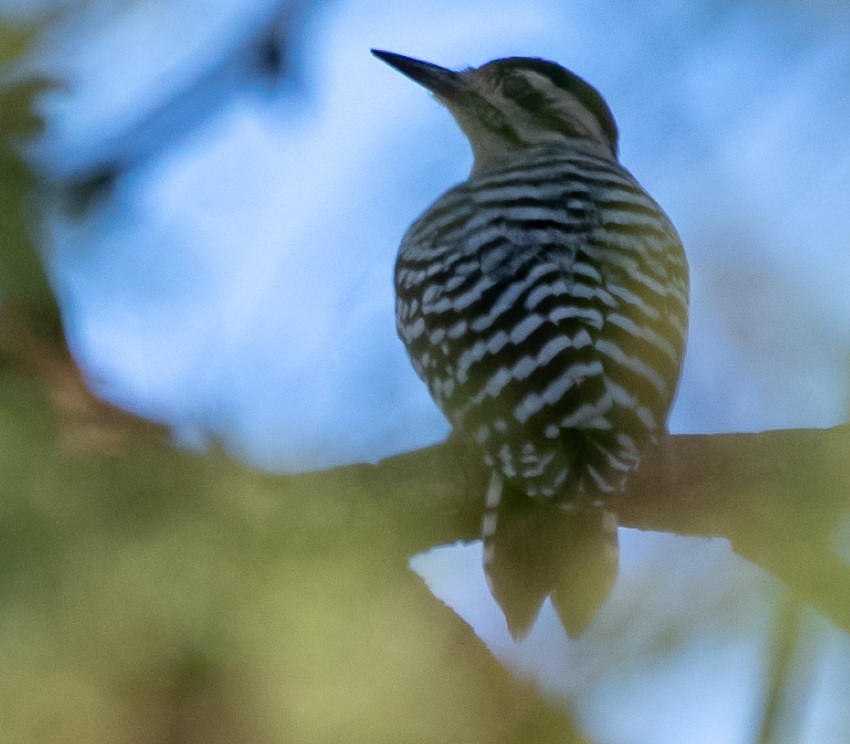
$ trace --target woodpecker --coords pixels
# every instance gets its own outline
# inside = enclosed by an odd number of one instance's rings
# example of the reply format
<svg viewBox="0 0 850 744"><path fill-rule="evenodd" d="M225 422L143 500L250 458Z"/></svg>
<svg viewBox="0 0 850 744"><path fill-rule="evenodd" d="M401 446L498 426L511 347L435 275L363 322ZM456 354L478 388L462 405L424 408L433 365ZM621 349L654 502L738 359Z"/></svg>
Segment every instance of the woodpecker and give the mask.
<svg viewBox="0 0 850 744"><path fill-rule="evenodd" d="M475 159L469 179L446 192L413 223L402 240L395 267L397 329L415 369L456 431L467 437L491 473L483 525L486 566L491 584L506 492L538 505L551 505L550 512L597 508L606 494L623 489L645 455L665 431L667 415L677 387L687 331L688 267L680 239L668 216L618 161L618 129L607 103L595 88L557 63L537 58L509 57L459 72L390 52L373 50L373 54L427 89L449 110L468 139ZM526 535L524 550L534 552L534 535Z"/></svg>

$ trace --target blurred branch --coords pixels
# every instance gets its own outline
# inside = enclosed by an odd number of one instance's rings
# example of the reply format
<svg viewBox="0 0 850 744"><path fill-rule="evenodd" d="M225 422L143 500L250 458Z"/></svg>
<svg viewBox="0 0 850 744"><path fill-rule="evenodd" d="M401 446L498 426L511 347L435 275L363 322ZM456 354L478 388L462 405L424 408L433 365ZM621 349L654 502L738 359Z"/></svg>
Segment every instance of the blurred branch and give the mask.
<svg viewBox="0 0 850 744"><path fill-rule="evenodd" d="M847 425L825 430L810 429L770 431L757 434L738 434L669 437L633 484L629 492L611 501L623 525L679 534L728 538L737 553L776 575L799 597L808 602L845 630L850 631L850 566L832 551L829 544L834 529L850 509L850 429Z"/></svg>
<svg viewBox="0 0 850 744"><path fill-rule="evenodd" d="M0 84L0 368L15 379L29 380L48 392L60 422L60 439L63 452L94 450L113 453L130 432L163 438L165 429L114 407L93 395L67 346L57 303L47 278L43 262L33 237L32 208L37 197L38 181L21 156L19 147L42 131L43 125L36 113L35 100L45 91L56 86L45 80L10 80L4 87ZM0 25L0 59L21 54L34 33L33 29L11 31Z"/></svg>
<svg viewBox="0 0 850 744"><path fill-rule="evenodd" d="M87 146L51 154L50 179L54 187L65 199L65 205L71 214L83 214L97 202L109 196L116 180L138 165L144 165L177 148L188 137L192 136L233 101L235 95L256 86L275 91L294 76L292 47L311 13L316 11L318 3L304 0L275 0L245 16L237 26L230 27L207 64L185 73L177 86L164 85L160 96L148 105L140 103L137 116L119 131L106 134Z"/></svg>
<svg viewBox="0 0 850 744"><path fill-rule="evenodd" d="M777 576L797 595L850 633L850 566L828 547L833 528L850 509L850 425L831 429L783 430L752 434L670 436L653 453L625 493L609 497L606 506L617 512L620 526L685 535L728 538L736 552ZM333 483L335 488L351 482L372 493L385 495L387 507L417 526L417 539L410 547L412 552L435 544L477 538L483 509L482 490L486 477L474 464L460 441L453 439L442 445L390 458L374 466L353 466L301 477L305 483Z"/></svg>
<svg viewBox="0 0 850 744"><path fill-rule="evenodd" d="M23 379L47 392L58 420L61 451L67 454L93 450L105 454L115 454L127 444L130 437L167 441L168 431L165 427L120 409L97 397L90 389L82 372L66 347L61 333L46 333L30 307L6 303L0 309L0 365L7 375Z"/></svg>
<svg viewBox="0 0 850 744"><path fill-rule="evenodd" d="M789 723L784 714L784 704L788 695L792 694L791 680L795 670L794 659L801 643L802 625L802 603L790 595L783 598L778 614L768 669L766 676L767 685L759 729L756 733L755 744L775 744L781 740L784 732L786 740L795 740L789 729Z"/></svg>

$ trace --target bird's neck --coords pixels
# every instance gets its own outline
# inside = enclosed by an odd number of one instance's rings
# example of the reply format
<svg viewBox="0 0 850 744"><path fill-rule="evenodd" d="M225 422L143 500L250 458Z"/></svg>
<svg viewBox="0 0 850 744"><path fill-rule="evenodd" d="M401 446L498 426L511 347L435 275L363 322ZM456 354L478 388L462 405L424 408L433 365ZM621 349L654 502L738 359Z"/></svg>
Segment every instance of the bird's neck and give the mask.
<svg viewBox="0 0 850 744"><path fill-rule="evenodd" d="M477 177L500 170L514 163L520 163L526 159L534 159L547 152L551 152L553 156L560 156L576 154L588 155L599 158L616 160L608 148L596 142L585 140L566 140L562 139L557 142L526 145L519 147L515 146L511 147L493 142L486 142L473 147L474 163L469 177Z"/></svg>

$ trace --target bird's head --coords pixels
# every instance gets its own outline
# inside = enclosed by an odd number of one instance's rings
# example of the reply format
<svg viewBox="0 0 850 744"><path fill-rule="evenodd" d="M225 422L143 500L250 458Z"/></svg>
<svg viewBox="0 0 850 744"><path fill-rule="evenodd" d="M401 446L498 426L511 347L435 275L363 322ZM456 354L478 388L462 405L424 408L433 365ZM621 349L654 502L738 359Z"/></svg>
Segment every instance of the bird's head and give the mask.
<svg viewBox="0 0 850 744"><path fill-rule="evenodd" d="M520 149L579 142L611 158L617 158L617 127L609 108L597 90L575 74L553 62L535 58L515 57L494 60L480 67L456 71L394 53L372 50L374 55L431 91L451 112L470 141L475 159L474 173L485 172Z"/></svg>

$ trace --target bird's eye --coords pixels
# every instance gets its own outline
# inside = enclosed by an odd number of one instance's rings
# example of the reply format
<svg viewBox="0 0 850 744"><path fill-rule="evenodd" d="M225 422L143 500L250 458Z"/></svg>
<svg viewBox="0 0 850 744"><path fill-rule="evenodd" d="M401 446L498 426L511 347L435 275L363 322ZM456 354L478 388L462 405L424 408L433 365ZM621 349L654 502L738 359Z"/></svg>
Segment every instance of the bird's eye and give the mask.
<svg viewBox="0 0 850 744"><path fill-rule="evenodd" d="M533 110L542 108L546 102L545 96L538 90L526 79L520 76L513 76L508 78L503 82L502 87L503 94L524 108Z"/></svg>

